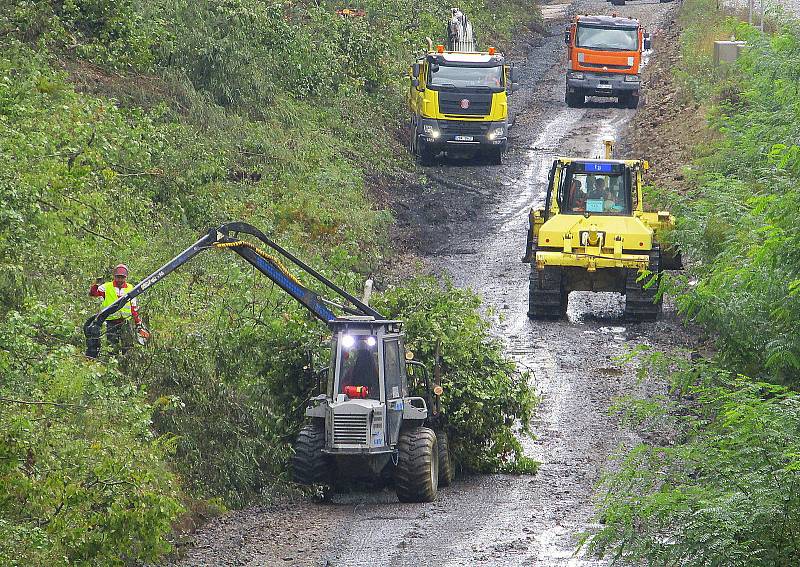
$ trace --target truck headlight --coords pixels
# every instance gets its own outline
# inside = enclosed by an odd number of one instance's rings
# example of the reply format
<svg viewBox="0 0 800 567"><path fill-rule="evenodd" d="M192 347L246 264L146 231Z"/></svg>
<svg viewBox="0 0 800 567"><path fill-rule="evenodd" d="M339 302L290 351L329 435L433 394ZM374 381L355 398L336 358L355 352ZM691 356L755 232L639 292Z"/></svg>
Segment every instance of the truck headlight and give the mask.
<svg viewBox="0 0 800 567"><path fill-rule="evenodd" d="M495 140L495 139L503 137L505 133L505 131L504 127L500 126L490 131L488 135L488 139L491 140Z"/></svg>
<svg viewBox="0 0 800 567"><path fill-rule="evenodd" d="M574 72L569 74L569 77L573 79L579 80L583 80L584 78L584 74L579 72Z"/></svg>
<svg viewBox="0 0 800 567"><path fill-rule="evenodd" d="M640 82L640 79L638 75L625 75L624 80L626 82Z"/></svg>
<svg viewBox="0 0 800 567"><path fill-rule="evenodd" d="M438 138L440 135L440 133L436 127L430 124L424 124L423 127L423 133L424 133L433 138Z"/></svg>

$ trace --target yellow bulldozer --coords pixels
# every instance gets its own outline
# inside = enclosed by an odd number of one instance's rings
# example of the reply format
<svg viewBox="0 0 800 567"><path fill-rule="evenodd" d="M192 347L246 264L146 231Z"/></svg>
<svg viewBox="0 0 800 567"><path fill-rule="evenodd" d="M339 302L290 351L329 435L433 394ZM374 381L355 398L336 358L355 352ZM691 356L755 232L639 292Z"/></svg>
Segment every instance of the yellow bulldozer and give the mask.
<svg viewBox="0 0 800 567"><path fill-rule="evenodd" d="M544 209L531 209L524 262L531 264L528 316L534 319L558 319L566 314L569 293L573 291L618 292L625 295L624 318L631 321L655 320L661 312L662 299L657 289L662 270L681 268L680 252L660 245L659 236L674 226L674 218L668 211L646 212L642 192L643 176L649 167L647 160L612 160L607 150L608 159L555 158L551 168Z"/></svg>

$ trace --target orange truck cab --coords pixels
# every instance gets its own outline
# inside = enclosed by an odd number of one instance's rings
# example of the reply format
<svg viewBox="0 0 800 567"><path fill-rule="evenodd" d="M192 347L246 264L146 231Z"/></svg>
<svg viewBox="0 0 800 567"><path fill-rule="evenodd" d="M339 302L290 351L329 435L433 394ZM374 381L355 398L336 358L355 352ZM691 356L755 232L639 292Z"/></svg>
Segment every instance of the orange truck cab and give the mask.
<svg viewBox="0 0 800 567"><path fill-rule="evenodd" d="M567 26L564 39L568 50L568 67L566 75L565 101L569 107L577 107L585 104L585 96L616 97L621 107L634 108L638 106L640 91L640 69L643 51L650 49L651 39L638 20L606 15L579 15Z"/></svg>

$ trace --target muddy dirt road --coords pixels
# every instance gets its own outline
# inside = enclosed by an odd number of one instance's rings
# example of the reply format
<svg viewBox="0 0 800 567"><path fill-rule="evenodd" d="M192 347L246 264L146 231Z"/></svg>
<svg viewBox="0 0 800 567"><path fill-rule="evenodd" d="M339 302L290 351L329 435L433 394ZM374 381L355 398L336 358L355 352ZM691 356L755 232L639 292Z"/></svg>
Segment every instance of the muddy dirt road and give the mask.
<svg viewBox="0 0 800 567"><path fill-rule="evenodd" d="M516 123L511 132L513 147L502 167L477 166L461 161L447 161L420 171L428 181L397 204L398 218L417 245L417 254L430 272L450 274L458 286L471 287L501 314L494 329L517 361L533 370L542 401L533 427L538 439L526 441L526 452L543 463L538 476L487 475L458 480L430 504L399 504L391 491L337 495L332 505L302 501L264 509L250 509L224 517L194 536L194 545L181 565L394 566L563 566L604 564L575 552L578 533L592 530L592 489L617 448L633 441L607 412L617 395L660 389L658 384L638 383L632 366L619 366L614 359L639 343L666 349L689 344L690 340L666 301L664 317L659 322L627 325L621 319L624 299L616 294L571 294L567 322L530 322L526 316L529 266L521 263L529 208L543 199L548 168L554 155L597 156L604 136L618 136L636 111L615 108L612 103L596 101L581 109L568 109L564 103L564 70L563 25L572 13L612 13L612 5L601 0L582 0L541 6L550 35L533 39L522 61L522 89L515 94ZM613 11L642 20L652 33L668 24L677 5L638 0Z"/></svg>

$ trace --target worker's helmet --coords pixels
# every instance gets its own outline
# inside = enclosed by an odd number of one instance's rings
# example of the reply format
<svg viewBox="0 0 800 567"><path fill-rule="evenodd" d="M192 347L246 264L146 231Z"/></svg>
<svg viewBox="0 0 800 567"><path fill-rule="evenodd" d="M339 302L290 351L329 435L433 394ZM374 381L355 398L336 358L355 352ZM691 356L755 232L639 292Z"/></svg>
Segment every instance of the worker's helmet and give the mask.
<svg viewBox="0 0 800 567"><path fill-rule="evenodd" d="M122 264L118 264L114 269L112 273L113 276L121 275L127 277L128 275L128 268L126 265Z"/></svg>

